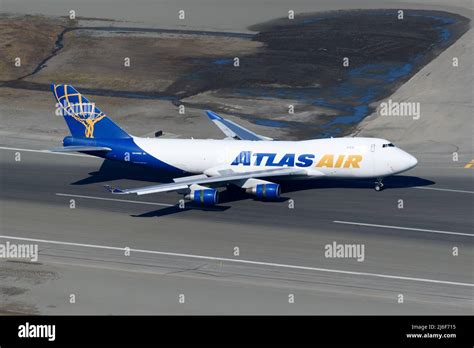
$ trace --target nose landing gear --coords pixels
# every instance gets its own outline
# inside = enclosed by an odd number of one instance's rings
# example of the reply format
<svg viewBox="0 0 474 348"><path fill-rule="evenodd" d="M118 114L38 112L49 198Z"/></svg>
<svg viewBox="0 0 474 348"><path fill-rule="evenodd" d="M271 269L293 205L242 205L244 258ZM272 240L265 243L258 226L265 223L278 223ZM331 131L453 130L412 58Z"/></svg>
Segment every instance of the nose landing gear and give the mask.
<svg viewBox="0 0 474 348"><path fill-rule="evenodd" d="M375 183L374 189L377 191L381 191L383 189L384 185L382 181L384 179L380 178L377 178L377 179Z"/></svg>

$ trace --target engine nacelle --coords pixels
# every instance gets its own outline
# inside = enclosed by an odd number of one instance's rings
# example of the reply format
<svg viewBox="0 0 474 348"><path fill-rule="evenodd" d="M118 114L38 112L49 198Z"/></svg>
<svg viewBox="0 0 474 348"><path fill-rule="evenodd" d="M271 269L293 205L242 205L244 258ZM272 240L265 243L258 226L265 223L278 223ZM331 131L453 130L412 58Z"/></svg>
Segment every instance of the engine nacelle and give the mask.
<svg viewBox="0 0 474 348"><path fill-rule="evenodd" d="M199 189L193 190L187 195L184 197L196 203L207 205L214 205L218 203L218 192L216 189L208 188L202 188L204 189Z"/></svg>
<svg viewBox="0 0 474 348"><path fill-rule="evenodd" d="M275 199L280 197L280 193L281 193L279 184L271 183L267 183L265 184L258 184L252 187L246 189L246 192L253 195L261 199Z"/></svg>

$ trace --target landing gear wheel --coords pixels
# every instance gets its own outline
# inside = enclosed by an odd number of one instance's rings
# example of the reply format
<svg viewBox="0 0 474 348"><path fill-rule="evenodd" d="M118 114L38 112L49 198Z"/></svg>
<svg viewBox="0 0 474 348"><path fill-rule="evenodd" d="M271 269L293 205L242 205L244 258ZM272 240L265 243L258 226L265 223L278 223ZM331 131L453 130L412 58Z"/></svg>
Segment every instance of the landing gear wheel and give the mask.
<svg viewBox="0 0 474 348"><path fill-rule="evenodd" d="M382 179L377 179L377 181L375 183L375 187L374 187L376 191L381 191L383 188L384 184L382 183Z"/></svg>

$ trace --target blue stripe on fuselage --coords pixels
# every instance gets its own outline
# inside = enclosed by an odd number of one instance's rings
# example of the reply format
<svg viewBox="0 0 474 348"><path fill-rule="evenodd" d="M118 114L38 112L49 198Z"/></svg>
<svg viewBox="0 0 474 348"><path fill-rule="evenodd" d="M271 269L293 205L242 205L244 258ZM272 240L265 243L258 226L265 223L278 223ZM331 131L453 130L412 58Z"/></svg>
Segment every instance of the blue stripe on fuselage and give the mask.
<svg viewBox="0 0 474 348"><path fill-rule="evenodd" d="M64 147L71 146L100 146L112 148L112 150L106 153L85 152L98 157L99 157L122 162L128 162L164 171L170 174L179 175L188 174L187 172L162 161L149 154L138 146L133 140L133 138L113 139L80 138L68 136L64 138L63 143Z"/></svg>

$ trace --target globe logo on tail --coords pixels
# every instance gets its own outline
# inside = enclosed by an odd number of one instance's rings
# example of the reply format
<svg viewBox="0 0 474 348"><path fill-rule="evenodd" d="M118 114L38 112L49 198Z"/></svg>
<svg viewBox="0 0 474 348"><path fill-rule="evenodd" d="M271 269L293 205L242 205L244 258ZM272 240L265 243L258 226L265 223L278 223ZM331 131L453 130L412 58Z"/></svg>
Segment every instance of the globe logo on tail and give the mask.
<svg viewBox="0 0 474 348"><path fill-rule="evenodd" d="M130 135L118 126L104 113L83 95L70 85L55 84L51 84L51 88L56 100L56 107L55 114L59 116L63 116L70 131L72 137L83 138L130 138Z"/></svg>
<svg viewBox="0 0 474 348"><path fill-rule="evenodd" d="M107 116L96 108L94 103L82 102L81 97L79 103L69 103L66 99L61 99L61 105L65 116L70 116L80 123L85 127L85 134L84 134L86 138L94 138L94 128L96 123L103 119L103 118Z"/></svg>

